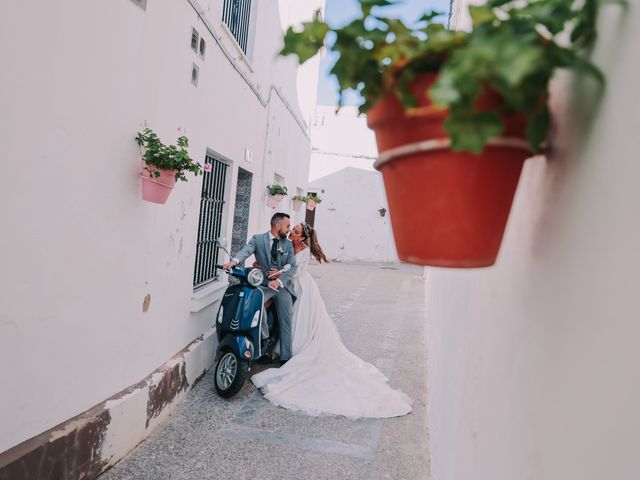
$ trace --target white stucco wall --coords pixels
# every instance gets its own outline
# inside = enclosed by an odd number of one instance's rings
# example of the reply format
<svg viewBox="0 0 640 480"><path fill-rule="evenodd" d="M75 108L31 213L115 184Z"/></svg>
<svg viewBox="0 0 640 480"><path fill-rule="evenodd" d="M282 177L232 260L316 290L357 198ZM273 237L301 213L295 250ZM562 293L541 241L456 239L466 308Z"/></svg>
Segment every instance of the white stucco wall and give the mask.
<svg viewBox="0 0 640 480"><path fill-rule="evenodd" d="M470 31L472 27L472 20L469 12L468 5L483 5L487 2L484 0L455 0L452 6L452 14L450 20L450 29L459 30Z"/></svg>
<svg viewBox="0 0 640 480"><path fill-rule="evenodd" d="M290 90L296 89L298 93L298 105L305 121L309 124L316 105L316 97L319 78L318 72L321 60L324 54L323 50L318 54L299 67L296 57L290 56L280 61L296 67L296 75L279 76L280 82L290 84ZM295 26L310 20L316 10L324 11L325 0L307 0L303 1L287 0L278 0L282 30L286 30L291 25Z"/></svg>
<svg viewBox="0 0 640 480"><path fill-rule="evenodd" d="M347 167L339 171L318 179L310 183L310 189L318 192L323 202L316 207L315 224L322 247L329 258L343 261L352 260L377 261L389 262L398 260L392 233L389 213L381 173L374 171L369 171L351 167ZM381 216L378 210L382 208L386 210L385 216Z"/></svg>
<svg viewBox="0 0 640 480"><path fill-rule="evenodd" d="M312 153L309 174L311 190L318 192L323 200L316 210L315 221L323 247L330 258L341 260L398 261L391 229L387 202L381 175L372 166L378 154L374 133L367 126L365 116L359 115L357 107L344 107L337 111L335 106L317 106L311 122ZM388 212L382 218L377 211L382 207Z"/></svg>
<svg viewBox="0 0 640 480"><path fill-rule="evenodd" d="M256 26L249 59L245 59L220 24L221 2L169 2L149 1L145 12L129 1L89 3L78 0L58 2L9 2L0 7L0 142L3 146L5 185L0 191L2 234L0 238L0 384L5 386L0 412L0 452L78 414L145 377L211 326L216 304L192 314L192 283L202 176L178 185L164 207L140 200L139 153L133 138L146 121L167 142L174 143L178 126L186 129L192 156L202 162L207 151L216 152L231 161L223 233L230 238L238 166L254 173L249 234L266 229L271 210L264 206L264 189L276 172L285 177L288 188L307 185L310 146L299 99L316 94L313 84L305 91L296 86L296 67L288 60L273 60L281 42L282 24L279 12L288 2L272 0L254 2ZM204 61L189 49L192 26L208 43ZM196 13L199 8L232 58L226 58ZM198 88L190 83L192 62L200 66ZM152 295L149 312L142 313L142 303L146 294ZM308 16L321 1L294 2L307 5ZM252 163L245 162L245 148L253 153Z"/></svg>
<svg viewBox="0 0 640 480"><path fill-rule="evenodd" d="M640 335L637 293L640 282L640 223L636 207L640 204L637 120L639 101L640 68L635 60L640 39L640 12L635 4L626 13L616 7L603 8L594 58L608 76L606 91L600 98L591 82L560 78L554 90L554 119L559 123L553 156L527 160L498 260L493 268L473 270L427 269L427 286L429 351L429 414L433 480L602 479L630 480L638 478L638 444L640 388L638 339Z"/></svg>

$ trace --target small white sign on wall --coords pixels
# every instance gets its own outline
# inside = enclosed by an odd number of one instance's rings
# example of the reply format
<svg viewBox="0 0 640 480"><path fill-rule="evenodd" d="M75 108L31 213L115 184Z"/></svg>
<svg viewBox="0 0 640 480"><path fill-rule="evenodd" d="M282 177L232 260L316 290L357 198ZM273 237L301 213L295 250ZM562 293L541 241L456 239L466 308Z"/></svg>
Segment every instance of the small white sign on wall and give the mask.
<svg viewBox="0 0 640 480"><path fill-rule="evenodd" d="M245 148L245 151L244 158L247 163L252 163L252 159L253 155L252 151L247 148Z"/></svg>

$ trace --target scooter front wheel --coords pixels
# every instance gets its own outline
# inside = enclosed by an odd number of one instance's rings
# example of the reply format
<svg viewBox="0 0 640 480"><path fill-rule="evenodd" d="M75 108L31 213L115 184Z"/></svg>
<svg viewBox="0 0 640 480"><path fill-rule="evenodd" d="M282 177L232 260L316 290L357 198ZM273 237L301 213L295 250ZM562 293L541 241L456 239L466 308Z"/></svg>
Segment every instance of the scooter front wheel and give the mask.
<svg viewBox="0 0 640 480"><path fill-rule="evenodd" d="M224 351L216 363L215 372L215 387L218 394L225 398L230 398L237 394L244 384L248 375L248 362L242 359L234 351Z"/></svg>

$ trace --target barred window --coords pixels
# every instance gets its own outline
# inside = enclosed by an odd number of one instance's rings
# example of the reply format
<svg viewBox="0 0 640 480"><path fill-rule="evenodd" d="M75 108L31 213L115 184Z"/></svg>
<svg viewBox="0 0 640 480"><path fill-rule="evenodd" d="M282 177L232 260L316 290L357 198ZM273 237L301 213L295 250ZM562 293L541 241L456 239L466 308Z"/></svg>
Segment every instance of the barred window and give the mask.
<svg viewBox="0 0 640 480"><path fill-rule="evenodd" d="M200 212L194 278L194 289L214 280L218 278L218 273L215 266L218 262L219 250L216 240L220 238L225 204L224 199L228 164L207 155L204 163L211 165L211 170L204 173L200 207Z"/></svg>
<svg viewBox="0 0 640 480"><path fill-rule="evenodd" d="M246 55L249 33L251 5L251 0L224 0L223 15L223 21L227 26L233 35L241 49Z"/></svg>

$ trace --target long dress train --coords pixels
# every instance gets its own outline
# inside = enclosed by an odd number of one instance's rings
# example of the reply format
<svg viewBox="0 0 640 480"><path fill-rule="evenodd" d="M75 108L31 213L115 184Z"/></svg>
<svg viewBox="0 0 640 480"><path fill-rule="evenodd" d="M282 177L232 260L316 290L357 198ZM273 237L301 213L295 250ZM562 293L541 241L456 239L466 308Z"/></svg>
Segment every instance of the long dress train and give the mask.
<svg viewBox="0 0 640 480"><path fill-rule="evenodd" d="M293 410L298 410L313 415L341 415L351 418L381 418L405 415L411 411L411 399L402 392L391 388L385 375L374 366L364 361L349 351L343 344L335 324L328 313L315 281L308 271L310 253L308 247L296 255L297 269L294 284L297 300L294 307L293 357L280 368L267 369L253 376L252 381L272 403Z"/></svg>

